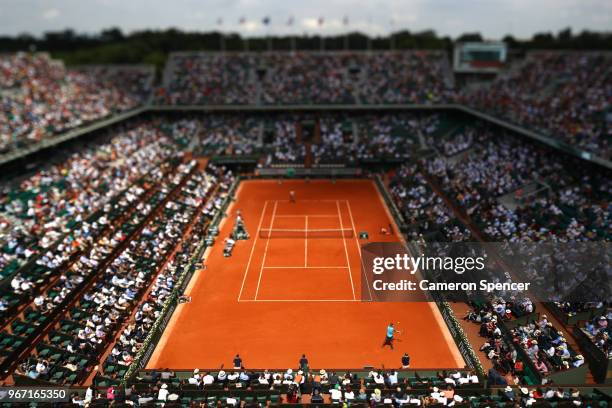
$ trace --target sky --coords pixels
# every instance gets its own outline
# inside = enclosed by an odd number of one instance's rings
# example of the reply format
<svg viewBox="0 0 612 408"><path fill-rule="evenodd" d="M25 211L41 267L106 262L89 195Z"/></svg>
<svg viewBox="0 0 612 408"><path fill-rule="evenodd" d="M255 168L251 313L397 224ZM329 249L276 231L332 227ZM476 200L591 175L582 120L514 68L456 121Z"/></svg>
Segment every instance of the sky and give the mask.
<svg viewBox="0 0 612 408"><path fill-rule="evenodd" d="M247 36L259 36L271 34L311 34L320 33L330 35L356 30L375 35L383 35L402 29L413 31L434 29L437 33L455 38L463 33L479 31L486 39L499 39L509 33L518 38L529 38L536 32L548 31L557 32L567 27L577 32L587 29L595 31L612 31L612 0L306 0L0 0L0 35L15 35L23 33L39 35L47 31L55 31L71 28L78 32L95 33L103 29L115 26L128 33L136 30L178 28L187 31L201 31L220 30L227 32L237 32ZM263 17L269 17L270 25L262 24ZM291 26L287 24L292 17L294 22Z"/></svg>

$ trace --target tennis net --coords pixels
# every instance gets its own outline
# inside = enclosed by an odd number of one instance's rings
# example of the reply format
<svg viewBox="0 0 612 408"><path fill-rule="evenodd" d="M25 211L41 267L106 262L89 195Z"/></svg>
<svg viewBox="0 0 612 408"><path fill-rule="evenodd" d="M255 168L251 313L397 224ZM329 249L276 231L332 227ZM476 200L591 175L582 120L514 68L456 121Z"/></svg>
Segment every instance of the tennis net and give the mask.
<svg viewBox="0 0 612 408"><path fill-rule="evenodd" d="M272 229L261 229L259 232L259 237L264 239L271 238L345 238L353 238L353 229L282 229L274 228Z"/></svg>

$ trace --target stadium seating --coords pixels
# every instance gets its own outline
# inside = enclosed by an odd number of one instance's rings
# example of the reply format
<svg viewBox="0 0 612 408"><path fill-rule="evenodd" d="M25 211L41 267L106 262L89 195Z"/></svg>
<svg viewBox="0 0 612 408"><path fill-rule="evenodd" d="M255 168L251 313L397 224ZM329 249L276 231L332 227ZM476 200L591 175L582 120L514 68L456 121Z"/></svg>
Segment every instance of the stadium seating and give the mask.
<svg viewBox="0 0 612 408"><path fill-rule="evenodd" d="M0 57L0 71L1 103L3 108L0 112L0 154L26 146L74 128L114 114L134 108L147 102L152 88L153 72L149 67L123 67L109 66L88 68L66 69L61 61L54 61L46 54L19 53Z"/></svg>
<svg viewBox="0 0 612 408"><path fill-rule="evenodd" d="M0 216L2 220L2 249L0 253L0 272L3 289L1 295L2 312L16 304L25 293L35 292L43 277L49 276L51 272L74 260L109 222L123 215L121 208L127 207L141 195L148 184L154 183L156 179L147 179L147 173L163 171L157 166L174 154L171 141L165 138L156 130L137 127L103 145L72 155L68 160L51 166L16 185L6 185L1 196Z"/></svg>
<svg viewBox="0 0 612 408"><path fill-rule="evenodd" d="M157 183L164 182L158 192L152 195L144 208L137 208L128 220L124 219L120 229L126 240L117 240L122 243L109 253L109 258L96 264L90 276L94 277L90 285L83 287L79 284L68 296L74 297L67 315L50 314L46 317L35 311L26 311L24 321L14 320L10 332L25 344L38 336L41 329L51 319L51 331L35 344L35 352L25 359L16 373L38 381L62 384L74 384L85 380L93 368L104 354L109 353L103 370L104 374L114 378L121 378L138 350L134 348L132 333L134 328L130 320L141 300L146 295L148 287L152 286L151 299L157 288L152 284L155 277L159 284L160 274L184 233L191 229L190 224L203 211L211 193L218 184L214 176L202 175L194 172L195 161L185 165L178 165L175 175L167 179L159 179ZM118 331L122 330L119 346L111 347ZM127 344L132 344L129 349L121 350ZM52 303L56 299L45 299ZM158 307L164 303L162 298Z"/></svg>
<svg viewBox="0 0 612 408"><path fill-rule="evenodd" d="M610 120L605 118L610 112L610 94L612 87L612 79L610 72L612 65L612 58L609 54L593 52L563 52L548 51L530 53L518 70L496 80L491 86L485 87L472 94L468 93L458 98L465 103L549 135L571 145L580 147L604 157L610 158Z"/></svg>
<svg viewBox="0 0 612 408"><path fill-rule="evenodd" d="M155 97L156 103L164 105L234 105L257 104L269 105L312 104L331 104L428 103L439 102L448 98L446 87L447 68L446 55L438 52L351 52L329 53L322 52L268 53L176 53L171 56L166 68L166 81Z"/></svg>
<svg viewBox="0 0 612 408"><path fill-rule="evenodd" d="M492 406L576 404L606 406L607 397L595 390L536 388L549 381L556 382L571 370L590 367L596 381L605 380L611 349L606 304L546 303L512 297L475 299L465 320L478 322L485 345L472 345L493 367L486 377L447 373L420 375L413 371L399 372L400 382L393 382L392 369L379 373L341 374L332 383L324 372L301 373L303 384L292 371L223 373L214 371L212 383L204 383L204 373L142 370L172 311L197 264L197 254L216 239L212 230L225 208L236 176L214 162L250 163L251 167L358 168L388 189L390 201L401 218L400 230L409 241L610 242L612 182L607 170L588 166L487 123L446 112L364 112L218 113L147 116L113 128L92 142L55 152L52 160L0 185L0 369L20 385L93 385L86 394L82 388L74 401L87 400L97 407L130 400L143 406L172 405L240 406L317 402L355 401L350 405L399 406L405 397L416 405ZM446 55L435 52L310 52L278 53L176 53L169 59L163 87L156 92L153 103L164 105L307 105L431 104L458 101L608 157L610 73L610 57L596 53L531 53L514 75L499 78L488 88L472 93L449 89ZM0 113L0 155L85 124L147 103L152 72L138 68L107 67L67 69L43 54L0 56L0 81L3 109ZM512 388L513 400L504 387L510 377L520 388ZM547 261L533 257L531 273ZM546 319L544 308L555 313L555 323ZM342 397L334 399L336 383Z"/></svg>
<svg viewBox="0 0 612 408"><path fill-rule="evenodd" d="M395 201L403 215L408 228L407 236L412 240L425 239L429 241L458 241L469 240L471 233L462 223L454 219L452 212L439 196L434 193L416 164L401 166L396 172L390 182L389 189Z"/></svg>
<svg viewBox="0 0 612 408"><path fill-rule="evenodd" d="M611 312L609 310L604 313L598 313L596 314L586 321L580 326L580 330L588 336L595 346L600 349L603 353L609 357L612 356L612 340L610 337L610 328L609 323L612 316Z"/></svg>

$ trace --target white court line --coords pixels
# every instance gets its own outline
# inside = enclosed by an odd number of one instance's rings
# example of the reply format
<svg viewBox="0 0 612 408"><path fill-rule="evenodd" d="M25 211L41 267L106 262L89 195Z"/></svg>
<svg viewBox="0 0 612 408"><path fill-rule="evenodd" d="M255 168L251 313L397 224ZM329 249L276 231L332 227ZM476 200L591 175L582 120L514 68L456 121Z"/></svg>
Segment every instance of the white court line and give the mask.
<svg viewBox="0 0 612 408"><path fill-rule="evenodd" d="M260 286L261 280L263 273L265 262L266 257L270 240L271 239L268 239L267 238L262 261L258 280L254 299L257 300L257 297ZM270 238L271 238L272 230L276 212L277 208L278 201L275 201L270 226L270 232L268 238Z"/></svg>
<svg viewBox="0 0 612 408"><path fill-rule="evenodd" d="M344 234L342 234L342 238L347 262L350 280L353 296L353 300L357 299L356 298L355 295L354 282L353 284L352 272L350 266L350 259L349 257L345 239ZM336 204L338 212L338 216L340 221L340 229L343 230L342 216L341 215L339 201L336 200Z"/></svg>
<svg viewBox="0 0 612 408"><path fill-rule="evenodd" d="M354 237L358 252L360 259L360 264L362 268L363 274L365 277L369 295L370 301L372 301L372 295L370 287L369 280L366 273L365 273L363 265L363 259L361 253L361 248L358 241L357 232L352 214L350 203L348 200L345 200L348 209L352 227L355 235L355 237Z"/></svg>
<svg viewBox="0 0 612 408"><path fill-rule="evenodd" d="M308 214L310 215L300 214L295 215L291 214L279 214L281 215L276 215L276 218L300 218L306 216L310 218L318 217L327 218L333 218L337 217L337 214L323 215L325 214Z"/></svg>
<svg viewBox="0 0 612 408"><path fill-rule="evenodd" d="M298 199L300 198L296 199L296 202L332 202L332 203L337 201L338 200L330 199ZM283 199L279 200L275 200L275 201L280 202L292 202L288 199Z"/></svg>
<svg viewBox="0 0 612 408"><path fill-rule="evenodd" d="M251 299L249 300L242 300L239 302L360 302L360 299Z"/></svg>
<svg viewBox="0 0 612 408"><path fill-rule="evenodd" d="M346 266L294 266L265 266L264 269L347 269L350 267Z"/></svg>
<svg viewBox="0 0 612 408"><path fill-rule="evenodd" d="M257 241L260 231L264 216L266 208L267 208L268 200L266 200L262 209L259 222L256 233L252 248L250 254L245 271L242 283L238 297L239 302L241 297L243 290L252 258Z"/></svg>
<svg viewBox="0 0 612 408"><path fill-rule="evenodd" d="M307 267L307 258L308 240L308 215L306 215L305 218L305 250L304 267Z"/></svg>

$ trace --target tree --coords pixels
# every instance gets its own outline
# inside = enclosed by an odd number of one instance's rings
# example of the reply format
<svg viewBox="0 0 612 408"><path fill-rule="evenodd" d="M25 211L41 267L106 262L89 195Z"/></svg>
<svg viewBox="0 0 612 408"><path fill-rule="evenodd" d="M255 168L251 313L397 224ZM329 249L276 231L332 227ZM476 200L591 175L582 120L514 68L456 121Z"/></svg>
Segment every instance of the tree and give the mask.
<svg viewBox="0 0 612 408"><path fill-rule="evenodd" d="M473 33L465 33L458 37L457 41L460 42L482 42L483 38L481 34L477 32Z"/></svg>
<svg viewBox="0 0 612 408"><path fill-rule="evenodd" d="M100 40L104 42L119 42L125 39L122 32L119 28L115 27L101 31Z"/></svg>

